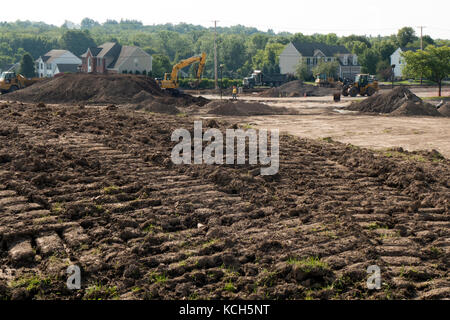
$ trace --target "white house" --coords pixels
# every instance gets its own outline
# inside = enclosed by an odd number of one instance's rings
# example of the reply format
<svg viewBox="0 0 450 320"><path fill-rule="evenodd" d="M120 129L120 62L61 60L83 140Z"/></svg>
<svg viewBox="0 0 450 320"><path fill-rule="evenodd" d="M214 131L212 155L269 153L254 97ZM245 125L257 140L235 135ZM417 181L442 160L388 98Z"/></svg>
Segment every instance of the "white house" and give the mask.
<svg viewBox="0 0 450 320"><path fill-rule="evenodd" d="M357 55L351 53L343 46L333 46L320 43L296 43L290 42L285 48L279 57L280 74L295 74L296 68L301 59L305 62L309 70L316 66L321 60L326 62L337 61L339 62L339 68L338 73L339 77L353 79L355 75L361 73L361 67L358 63Z"/></svg>
<svg viewBox="0 0 450 320"><path fill-rule="evenodd" d="M403 77L403 69L406 64L403 57L400 55L404 52L409 51L416 51L421 48L400 48L400 47L390 56L391 66L395 65L394 72L394 76L398 79Z"/></svg>
<svg viewBox="0 0 450 320"><path fill-rule="evenodd" d="M56 74L64 72L77 72L78 68L82 62L80 58L79 58L69 51L65 50L51 50L43 56L39 57L36 61L36 74L40 77L52 77Z"/></svg>

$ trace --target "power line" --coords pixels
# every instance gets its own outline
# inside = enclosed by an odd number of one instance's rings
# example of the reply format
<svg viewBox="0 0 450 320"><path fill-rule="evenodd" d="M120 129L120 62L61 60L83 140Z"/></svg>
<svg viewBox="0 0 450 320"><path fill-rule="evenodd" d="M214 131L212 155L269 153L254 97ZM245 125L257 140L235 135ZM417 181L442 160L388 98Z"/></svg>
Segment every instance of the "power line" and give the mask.
<svg viewBox="0 0 450 320"><path fill-rule="evenodd" d="M214 22L214 68L215 84L215 88L217 91L218 87L218 81L217 64L217 46L216 42L217 38L217 22L220 22L217 20L212 21Z"/></svg>

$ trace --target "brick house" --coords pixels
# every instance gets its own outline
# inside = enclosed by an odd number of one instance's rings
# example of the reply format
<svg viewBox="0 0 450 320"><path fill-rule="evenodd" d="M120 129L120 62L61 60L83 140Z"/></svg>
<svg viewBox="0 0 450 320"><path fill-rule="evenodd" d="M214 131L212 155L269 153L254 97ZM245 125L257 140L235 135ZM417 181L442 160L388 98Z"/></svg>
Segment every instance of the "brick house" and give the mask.
<svg viewBox="0 0 450 320"><path fill-rule="evenodd" d="M88 48L86 52L81 56L82 62L81 71L87 73L135 73L144 74L152 71L152 56L147 53L138 47L132 46L123 46L117 43L108 42L96 47Z"/></svg>
<svg viewBox="0 0 450 320"><path fill-rule="evenodd" d="M338 61L339 65L338 74L339 78L348 78L353 79L355 75L361 73L361 67L358 62L357 55L350 53L344 46L334 45L335 46L318 43L294 43L290 42L285 48L279 57L280 72L283 74L295 74L297 65L302 58L309 70L315 67L321 60L327 62L334 61Z"/></svg>

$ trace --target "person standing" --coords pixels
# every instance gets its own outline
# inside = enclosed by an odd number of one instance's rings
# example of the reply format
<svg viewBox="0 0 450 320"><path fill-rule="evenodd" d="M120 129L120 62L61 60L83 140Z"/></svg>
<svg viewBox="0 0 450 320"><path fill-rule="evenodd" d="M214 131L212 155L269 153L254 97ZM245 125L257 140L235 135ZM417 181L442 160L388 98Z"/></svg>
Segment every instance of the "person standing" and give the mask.
<svg viewBox="0 0 450 320"><path fill-rule="evenodd" d="M232 93L232 98L233 100L237 100L237 87L235 86L233 86Z"/></svg>

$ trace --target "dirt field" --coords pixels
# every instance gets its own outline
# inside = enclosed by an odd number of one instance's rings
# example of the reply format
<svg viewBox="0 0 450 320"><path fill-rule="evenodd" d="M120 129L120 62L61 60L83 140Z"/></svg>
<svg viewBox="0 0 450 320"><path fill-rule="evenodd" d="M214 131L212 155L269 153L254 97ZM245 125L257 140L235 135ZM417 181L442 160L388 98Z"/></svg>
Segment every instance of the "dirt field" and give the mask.
<svg viewBox="0 0 450 320"><path fill-rule="evenodd" d="M246 165L174 166L170 160L171 134L175 128L192 129L194 117L131 111L125 108L88 107L10 103L0 105L0 298L5 299L235 299L435 299L450 298L449 264L450 240L449 200L450 162L438 153L410 153L397 149L388 153L372 151L332 141L304 139L309 135L323 136L317 132L299 131L303 138L286 135L280 137L280 170L276 176L259 177L259 167ZM320 127L326 137L345 129L352 144L365 140L356 133L377 129L380 147L406 129L408 120L415 125L428 123L429 130L442 129L437 136L444 141L449 134L448 119L412 119L341 115L328 107L321 110L313 105L315 101L301 108L296 100L290 106L304 113L299 115L244 118L235 119L217 116L211 124L223 130L237 123L259 122L260 127L276 125L283 131L297 121L303 126ZM72 264L80 265L82 272L82 290L68 291L66 268ZM367 290L367 269L371 264L381 267L382 286L380 290ZM409 134L447 154L449 145L423 139L425 124ZM377 125L386 122L391 131L385 133ZM197 108L197 117L206 116L206 111ZM375 136L368 145L376 144ZM287 99L281 105L288 107Z"/></svg>
<svg viewBox="0 0 450 320"><path fill-rule="evenodd" d="M244 124L248 124L256 128L279 128L279 130L296 136L316 139L325 138L331 138L336 141L377 150L383 150L394 147L401 147L408 151L430 150L435 149L450 159L450 118L422 117L396 117L385 115L358 114L354 112L342 110L352 102L361 100L361 97L351 98L341 98L341 102L335 104L330 97L282 98L267 98L255 96L242 96L242 100L262 102L275 107L283 107L297 111L298 115L255 116L249 117L235 117L230 120ZM411 90L420 97L431 96L435 88L419 89ZM212 94L204 97L211 99L218 98ZM389 88L381 91L388 92Z"/></svg>

